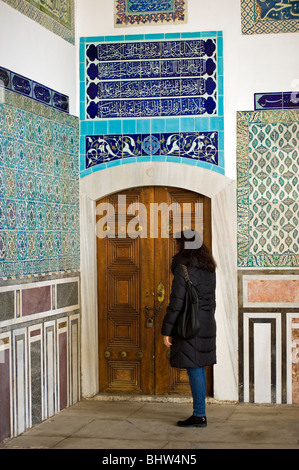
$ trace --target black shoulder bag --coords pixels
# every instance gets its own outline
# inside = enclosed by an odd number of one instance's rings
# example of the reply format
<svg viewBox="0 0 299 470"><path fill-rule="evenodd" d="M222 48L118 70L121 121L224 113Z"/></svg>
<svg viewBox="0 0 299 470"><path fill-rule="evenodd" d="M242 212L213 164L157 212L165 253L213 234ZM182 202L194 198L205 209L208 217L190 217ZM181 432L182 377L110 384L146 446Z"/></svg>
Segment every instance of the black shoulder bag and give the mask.
<svg viewBox="0 0 299 470"><path fill-rule="evenodd" d="M181 338L186 339L190 339L195 337L200 327L198 309L198 295L195 287L191 281L189 277L188 271L185 265L181 265L184 271L186 282L186 291L185 304L184 309L179 316L176 323L176 329L177 333Z"/></svg>

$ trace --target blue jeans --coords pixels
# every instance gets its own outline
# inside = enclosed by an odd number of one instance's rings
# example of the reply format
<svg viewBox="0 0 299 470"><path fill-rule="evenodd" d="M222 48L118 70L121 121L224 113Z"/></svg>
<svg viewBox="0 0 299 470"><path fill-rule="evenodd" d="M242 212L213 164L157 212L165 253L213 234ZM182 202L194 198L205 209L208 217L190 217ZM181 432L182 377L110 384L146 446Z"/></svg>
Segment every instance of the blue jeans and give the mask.
<svg viewBox="0 0 299 470"><path fill-rule="evenodd" d="M193 412L194 416L202 417L206 415L205 407L206 391L206 376L205 367L198 368L187 368L187 374L188 372L189 379L193 400Z"/></svg>

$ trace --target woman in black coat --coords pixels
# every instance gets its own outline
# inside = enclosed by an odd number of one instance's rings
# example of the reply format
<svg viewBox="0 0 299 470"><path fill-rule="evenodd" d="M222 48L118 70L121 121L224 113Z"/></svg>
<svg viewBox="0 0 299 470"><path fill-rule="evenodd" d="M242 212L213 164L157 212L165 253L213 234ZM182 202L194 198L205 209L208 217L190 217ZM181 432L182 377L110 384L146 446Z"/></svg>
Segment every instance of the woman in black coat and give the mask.
<svg viewBox="0 0 299 470"><path fill-rule="evenodd" d="M186 368L188 374L193 400L193 415L184 421L177 421L178 426L191 427L202 427L207 425L205 409L206 389L206 379L205 366L216 364L216 331L215 312L216 264L210 251L202 242L198 243L199 236L196 232L186 231L176 236L179 252L173 257L171 269L174 275L169 304L163 322L161 331L165 345L170 348L170 363L172 367L180 368ZM186 265L190 279L196 288L198 293L199 305L198 314L200 318L200 329L194 338L187 340L180 338L176 333L175 325L179 314L183 311L186 291L186 283L184 271L181 265Z"/></svg>

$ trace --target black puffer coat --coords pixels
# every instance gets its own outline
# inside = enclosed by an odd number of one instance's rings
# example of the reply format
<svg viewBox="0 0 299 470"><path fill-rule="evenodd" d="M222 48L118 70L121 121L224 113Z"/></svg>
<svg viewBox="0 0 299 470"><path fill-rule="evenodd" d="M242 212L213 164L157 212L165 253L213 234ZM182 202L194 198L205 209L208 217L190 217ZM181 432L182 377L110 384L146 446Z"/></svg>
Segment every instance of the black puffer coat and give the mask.
<svg viewBox="0 0 299 470"><path fill-rule="evenodd" d="M162 335L172 337L172 345L170 351L170 365L177 368L196 368L211 365L216 363L216 344L215 299L216 275L213 273L199 269L197 265L187 266L190 279L197 289L199 298L200 329L196 337L188 340L185 340L177 336L175 332L175 324L178 316L183 309L186 290L186 282L183 269L179 264L187 264L187 261L181 253L174 256L171 269L174 274L169 304L164 318L161 331Z"/></svg>

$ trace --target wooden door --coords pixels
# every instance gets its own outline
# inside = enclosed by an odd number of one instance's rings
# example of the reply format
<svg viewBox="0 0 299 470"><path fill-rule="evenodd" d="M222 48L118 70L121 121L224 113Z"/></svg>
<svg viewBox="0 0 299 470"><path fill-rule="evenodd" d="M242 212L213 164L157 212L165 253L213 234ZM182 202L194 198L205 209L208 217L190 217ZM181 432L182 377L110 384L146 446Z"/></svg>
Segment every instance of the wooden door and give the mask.
<svg viewBox="0 0 299 470"><path fill-rule="evenodd" d="M98 302L99 348L99 376L100 392L119 393L155 394L160 395L172 393L187 395L191 393L186 371L169 367L168 351L164 345L161 334L161 326L169 299L172 277L170 269L171 260L176 251L176 244L173 235L178 228L189 227L195 228L195 222L202 224L205 243L211 248L211 226L210 199L192 192L175 188L153 187L133 188L109 196L97 203ZM208 395L212 393L212 368L207 368Z"/></svg>

